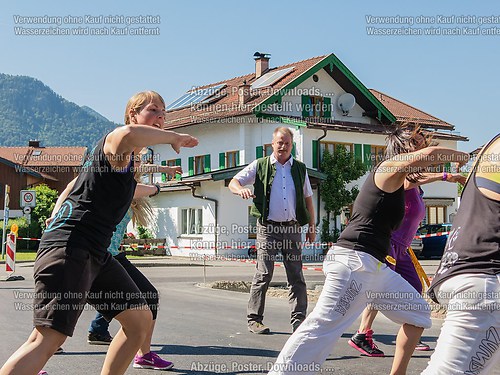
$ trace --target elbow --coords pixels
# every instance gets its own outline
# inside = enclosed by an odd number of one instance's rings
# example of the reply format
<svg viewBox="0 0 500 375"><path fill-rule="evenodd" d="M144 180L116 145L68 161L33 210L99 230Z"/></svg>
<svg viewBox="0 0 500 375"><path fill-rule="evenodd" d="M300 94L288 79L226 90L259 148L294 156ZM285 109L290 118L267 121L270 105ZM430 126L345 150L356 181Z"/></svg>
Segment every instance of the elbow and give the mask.
<svg viewBox="0 0 500 375"><path fill-rule="evenodd" d="M228 186L229 190L233 193L237 193L239 189L238 188L239 182L237 180L233 178L230 182Z"/></svg>

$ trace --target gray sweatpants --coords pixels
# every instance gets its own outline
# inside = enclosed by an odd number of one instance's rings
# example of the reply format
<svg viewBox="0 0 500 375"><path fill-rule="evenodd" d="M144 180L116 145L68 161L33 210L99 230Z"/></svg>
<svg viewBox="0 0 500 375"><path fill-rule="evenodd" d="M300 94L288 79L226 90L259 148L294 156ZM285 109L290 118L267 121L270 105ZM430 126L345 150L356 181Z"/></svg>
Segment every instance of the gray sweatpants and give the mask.
<svg viewBox="0 0 500 375"><path fill-rule="evenodd" d="M269 224L262 224L257 221L257 237L256 241L257 257L256 271L253 278L247 312L248 322L256 321L262 322L264 313L266 292L273 276L274 268L274 262L277 256L281 251L286 272L289 290L289 302L291 313L291 323L296 320L302 321L306 318L307 302L307 294L306 285L302 270L301 240L302 242L301 228L298 224L290 226L284 226Z"/></svg>

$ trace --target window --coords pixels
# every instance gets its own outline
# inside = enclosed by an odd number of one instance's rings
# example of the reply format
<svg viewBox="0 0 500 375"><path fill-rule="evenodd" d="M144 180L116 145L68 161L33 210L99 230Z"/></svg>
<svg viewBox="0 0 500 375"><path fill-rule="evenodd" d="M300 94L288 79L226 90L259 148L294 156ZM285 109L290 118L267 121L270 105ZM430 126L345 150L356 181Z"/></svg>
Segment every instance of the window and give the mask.
<svg viewBox="0 0 500 375"><path fill-rule="evenodd" d="M206 154L206 155L197 156L188 158L188 172L189 176L191 176L195 174L199 174L206 173L211 171L211 161L210 154Z"/></svg>
<svg viewBox="0 0 500 375"><path fill-rule="evenodd" d="M202 234L203 223L202 214L202 208L188 208L186 209L181 209L181 235L193 235Z"/></svg>
<svg viewBox="0 0 500 375"><path fill-rule="evenodd" d="M331 118L331 97L311 96L302 95L302 117L307 118L305 117Z"/></svg>
<svg viewBox="0 0 500 375"><path fill-rule="evenodd" d="M264 144L264 156L270 156L273 152L272 144Z"/></svg>
<svg viewBox="0 0 500 375"><path fill-rule="evenodd" d="M374 165L376 165L383 160L386 148L386 146L382 146L372 145L371 148L371 153L373 162L374 160Z"/></svg>
<svg viewBox="0 0 500 375"><path fill-rule="evenodd" d="M427 223L430 224L438 224L446 222L447 213L446 210L446 206L428 206L427 209Z"/></svg>
<svg viewBox="0 0 500 375"><path fill-rule="evenodd" d="M181 164L181 159L172 159L170 160L161 162L161 165L163 165L171 167L176 166L180 166ZM169 176L167 173L163 173L161 174L162 180L162 182L170 181L174 179L173 177ZM176 175L175 179L180 179L180 175Z"/></svg>
<svg viewBox="0 0 500 375"><path fill-rule="evenodd" d="M322 156L326 148L332 155L334 153L336 148L339 147L343 147L348 151L346 152L352 153L354 150L354 145L351 143L328 142L327 142L320 142L320 152L321 156Z"/></svg>
<svg viewBox="0 0 500 375"><path fill-rule="evenodd" d="M239 151L229 151L227 152L223 152L219 153L219 169L232 168L237 166L240 164L239 155Z"/></svg>
<svg viewBox="0 0 500 375"><path fill-rule="evenodd" d="M226 152L226 168L230 168L238 166L239 162L239 151L229 151L231 152Z"/></svg>
<svg viewBox="0 0 500 375"><path fill-rule="evenodd" d="M196 156L194 162L194 166L195 174L200 174L204 173L205 165L205 160L204 156Z"/></svg>

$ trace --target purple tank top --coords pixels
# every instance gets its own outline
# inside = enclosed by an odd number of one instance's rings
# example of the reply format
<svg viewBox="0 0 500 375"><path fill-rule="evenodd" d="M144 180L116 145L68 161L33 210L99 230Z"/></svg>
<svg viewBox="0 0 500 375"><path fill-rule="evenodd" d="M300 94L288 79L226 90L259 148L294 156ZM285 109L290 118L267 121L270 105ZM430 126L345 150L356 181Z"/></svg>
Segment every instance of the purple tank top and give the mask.
<svg viewBox="0 0 500 375"><path fill-rule="evenodd" d="M392 233L391 240L399 243L407 247L410 245L415 235L420 223L425 216L425 204L423 200L420 187L416 187L405 191L405 214L402 222L398 229Z"/></svg>

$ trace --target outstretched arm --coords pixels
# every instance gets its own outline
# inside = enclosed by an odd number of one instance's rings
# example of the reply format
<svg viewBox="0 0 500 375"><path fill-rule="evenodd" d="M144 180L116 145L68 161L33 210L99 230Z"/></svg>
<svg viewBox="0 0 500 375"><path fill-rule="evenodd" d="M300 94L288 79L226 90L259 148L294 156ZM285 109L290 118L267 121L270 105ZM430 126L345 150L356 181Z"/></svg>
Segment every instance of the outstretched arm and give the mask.
<svg viewBox="0 0 500 375"><path fill-rule="evenodd" d="M448 182L465 184L466 177L459 173L448 173L444 172L442 173L422 173L422 177L419 181L415 182L411 182L406 179L405 178L404 185L405 190L409 190L416 187L433 182L438 181L444 181Z"/></svg>
<svg viewBox="0 0 500 375"><path fill-rule="evenodd" d="M470 154L460 151L442 147L428 147L414 152L401 154L396 156L381 163L375 172L375 183L377 187L386 192L390 193L399 189L404 183L404 181L409 173L416 172L433 165L437 165L449 162L454 163L458 163L459 167L467 163Z"/></svg>
<svg viewBox="0 0 500 375"><path fill-rule="evenodd" d="M128 164L128 157L135 149L157 144L171 144L172 148L179 154L181 147L194 147L199 144L197 139L187 134L183 134L172 131L165 130L150 126L142 125L125 125L117 128L107 136L104 147L104 151L110 163L114 167L122 167Z"/></svg>

